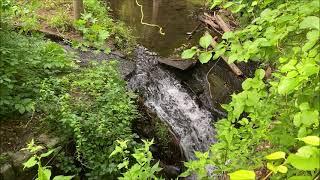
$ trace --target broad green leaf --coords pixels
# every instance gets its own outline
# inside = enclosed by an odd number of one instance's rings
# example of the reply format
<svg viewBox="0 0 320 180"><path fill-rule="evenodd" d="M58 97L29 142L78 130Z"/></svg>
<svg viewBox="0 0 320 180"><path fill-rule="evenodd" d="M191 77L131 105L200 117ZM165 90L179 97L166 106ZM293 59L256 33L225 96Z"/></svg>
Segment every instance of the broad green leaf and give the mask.
<svg viewBox="0 0 320 180"><path fill-rule="evenodd" d="M219 5L224 1L222 0L214 0L210 8L211 9L212 9Z"/></svg>
<svg viewBox="0 0 320 180"><path fill-rule="evenodd" d="M212 52L204 52L200 54L199 57L199 61L203 64L208 62L212 57Z"/></svg>
<svg viewBox="0 0 320 180"><path fill-rule="evenodd" d="M230 31L231 32L225 32L222 37L224 39L229 39L233 37L234 37L234 33Z"/></svg>
<svg viewBox="0 0 320 180"><path fill-rule="evenodd" d="M46 157L52 154L55 150L56 149L51 149L53 150L50 150L47 152L40 155L42 157Z"/></svg>
<svg viewBox="0 0 320 180"><path fill-rule="evenodd" d="M199 42L200 46L206 49L209 47L213 40L212 36L208 33L205 33L205 35L201 37Z"/></svg>
<svg viewBox="0 0 320 180"><path fill-rule="evenodd" d="M265 71L262 69L257 69L255 72L255 77L260 78L258 79L263 79L265 75Z"/></svg>
<svg viewBox="0 0 320 180"><path fill-rule="evenodd" d="M315 170L320 168L319 166L320 162L318 157L315 157L307 158L294 154L290 154L287 160L291 165L297 169L306 171L310 171Z"/></svg>
<svg viewBox="0 0 320 180"><path fill-rule="evenodd" d="M315 146L319 146L320 142L320 138L317 136L306 136L308 137L300 138L298 139L301 141L303 141L307 144Z"/></svg>
<svg viewBox="0 0 320 180"><path fill-rule="evenodd" d="M279 151L277 152L275 152L266 156L265 158L269 160L271 160L284 159L286 154L285 152Z"/></svg>
<svg viewBox="0 0 320 180"><path fill-rule="evenodd" d="M118 169L122 169L124 167L128 168L129 162L128 160L124 160L122 163L118 164L117 168L118 166Z"/></svg>
<svg viewBox="0 0 320 180"><path fill-rule="evenodd" d="M38 180L50 180L51 174L51 170L44 167L41 167L39 164L38 173Z"/></svg>
<svg viewBox="0 0 320 180"><path fill-rule="evenodd" d="M60 176L56 176L52 179L55 180L70 180L75 176L68 176L58 175Z"/></svg>
<svg viewBox="0 0 320 180"><path fill-rule="evenodd" d="M319 17L313 16L309 16L305 18L304 19L300 24L299 26L301 30L302 29L308 29L306 28L314 29L318 29L319 31L320 27L320 21Z"/></svg>
<svg viewBox="0 0 320 180"><path fill-rule="evenodd" d="M30 168L37 164L38 160L37 162L36 157L32 156L34 157L29 158L29 160L27 162L23 163L25 169L26 168Z"/></svg>
<svg viewBox="0 0 320 180"><path fill-rule="evenodd" d="M277 167L278 172L283 173L287 173L288 169L286 166L282 165L281 165Z"/></svg>
<svg viewBox="0 0 320 180"><path fill-rule="evenodd" d="M308 64L304 64L299 70L300 73L304 75L309 76L319 73L319 65L318 65L314 63L306 63Z"/></svg>
<svg viewBox="0 0 320 180"><path fill-rule="evenodd" d="M293 90L299 85L299 80L296 78L285 78L281 80L279 84L278 89L279 94L283 95L286 94L290 93Z"/></svg>
<svg viewBox="0 0 320 180"><path fill-rule="evenodd" d="M312 180L314 179L310 176L293 176L289 178L287 179L289 180Z"/></svg>
<svg viewBox="0 0 320 180"><path fill-rule="evenodd" d="M190 59L191 58L196 54L197 50L195 48L191 48L191 49L184 50L181 56L182 59Z"/></svg>
<svg viewBox="0 0 320 180"><path fill-rule="evenodd" d="M230 176L230 180L255 180L255 176L256 178L254 171L242 170L238 170L238 171L228 174Z"/></svg>
<svg viewBox="0 0 320 180"><path fill-rule="evenodd" d="M310 146L304 146L300 148L299 148L297 153L295 154L300 156L303 157L308 158L312 156L317 156L319 155L319 151L316 147Z"/></svg>
<svg viewBox="0 0 320 180"><path fill-rule="evenodd" d="M276 167L271 163L267 163L267 169L268 169L273 172L276 173L277 171Z"/></svg>

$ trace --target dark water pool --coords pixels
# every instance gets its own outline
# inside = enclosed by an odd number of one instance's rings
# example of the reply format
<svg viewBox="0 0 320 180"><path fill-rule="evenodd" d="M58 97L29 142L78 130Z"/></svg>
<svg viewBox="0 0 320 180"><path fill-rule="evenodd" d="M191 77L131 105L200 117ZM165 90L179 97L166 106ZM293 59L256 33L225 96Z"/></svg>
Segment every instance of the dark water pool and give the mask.
<svg viewBox="0 0 320 180"><path fill-rule="evenodd" d="M192 40L187 40L187 33L192 31L200 23L195 18L196 11L199 11L199 8L203 6L205 0L138 0L139 4L143 5L144 18L144 22L149 23L156 24L162 27L166 35L161 35L159 32L159 28L147 26L140 23L141 14L140 11L140 7L136 4L136 0L107 0L110 6L113 11L113 15L118 19L124 22L134 30L134 35L138 37L138 42L144 46L162 56L168 56L173 53L175 48L179 48L182 44L191 43L195 43L199 40L195 36Z"/></svg>

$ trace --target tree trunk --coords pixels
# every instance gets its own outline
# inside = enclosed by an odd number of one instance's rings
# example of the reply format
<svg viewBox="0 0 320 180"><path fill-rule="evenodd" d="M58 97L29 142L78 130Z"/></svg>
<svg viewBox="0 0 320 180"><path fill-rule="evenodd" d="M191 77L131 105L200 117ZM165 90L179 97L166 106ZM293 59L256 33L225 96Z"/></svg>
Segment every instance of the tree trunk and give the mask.
<svg viewBox="0 0 320 180"><path fill-rule="evenodd" d="M74 12L74 19L76 20L80 19L81 15L81 13L85 12L84 11L83 4L83 0L73 0Z"/></svg>

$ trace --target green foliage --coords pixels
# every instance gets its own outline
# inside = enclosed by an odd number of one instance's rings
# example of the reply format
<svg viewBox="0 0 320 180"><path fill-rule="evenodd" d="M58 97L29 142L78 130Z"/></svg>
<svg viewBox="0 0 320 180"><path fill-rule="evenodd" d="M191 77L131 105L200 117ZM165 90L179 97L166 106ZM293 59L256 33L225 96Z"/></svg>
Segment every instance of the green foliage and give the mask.
<svg viewBox="0 0 320 180"><path fill-rule="evenodd" d="M115 139L125 139L132 140L133 136L131 129L131 122L137 116L137 111L133 100L134 96L126 91L125 84L120 75L115 60L108 63L104 62L100 63L92 64L76 73L69 74L53 81L48 79L43 83L42 88L41 107L46 115L47 121L52 122L52 126L57 128L62 134L73 138L76 144L77 160L89 170L88 176L95 178L106 176L111 176L117 174L116 164L121 160L116 158L108 158L109 154L113 151Z"/></svg>
<svg viewBox="0 0 320 180"><path fill-rule="evenodd" d="M49 166L42 166L41 161L41 159L47 157L51 155L55 150L50 150L45 153L40 153L41 150L44 149L42 146L39 146L35 144L33 138L30 143L27 146L27 148L23 148L22 150L27 150L33 154L33 156L23 163L24 168L31 168L35 166L39 167L38 168L37 180L50 180L51 178L51 171ZM53 180L70 180L74 177L72 176L64 176L61 175L53 177Z"/></svg>
<svg viewBox="0 0 320 180"><path fill-rule="evenodd" d="M11 12L7 15L9 15L13 16L14 25L17 25L21 27L21 31L23 31L27 32L32 30L36 30L40 28L39 16L38 16L36 12L41 5L41 4L39 1L35 0L31 0L31 1L27 3L17 2L14 1L11 8L10 7Z"/></svg>
<svg viewBox="0 0 320 180"><path fill-rule="evenodd" d="M196 55L197 55L199 60L202 64L206 63L214 57L216 59L220 56L215 55L215 56L212 55L213 51L214 50L207 49L212 46L213 40L212 36L208 33L206 32L204 36L200 38L199 44L200 46L203 50L199 49L201 48L194 47L184 50L181 56L183 60L184 59L188 59L192 58ZM216 53L217 55L217 52Z"/></svg>
<svg viewBox="0 0 320 180"><path fill-rule="evenodd" d="M0 48L0 60L1 58L0 67L1 71L0 80L0 103L1 107L0 114L2 116L17 112L23 113L26 112L34 111L35 107L35 104L40 92L41 81L45 78L53 77L63 72L67 72L75 66L71 58L65 54L64 49L58 45L49 41L45 41L39 38L33 37L26 37L17 33L2 29L0 32L0 39L1 43Z"/></svg>
<svg viewBox="0 0 320 180"><path fill-rule="evenodd" d="M319 102L319 77L319 33L319 1L308 0L304 1L265 1L265 3L255 3L255 1L214 1L213 7L220 4L226 8L234 8L234 12L262 13L244 27L233 32L228 32L223 35L223 40L213 50L216 57L223 55L229 58L230 62L237 61L247 62L249 60L272 63L276 68L271 79L264 80L265 72L259 68L256 72L255 77L246 79L242 85L243 91L237 94L232 95L232 102L222 107L228 112L228 117L217 122L216 125L218 142L212 146L208 152L202 153L197 153L198 160L186 162L187 171L182 175L186 176L196 172L199 179L213 178L212 174L217 174L222 177L229 173L230 177L240 173L238 169L246 169L254 171L264 167L269 168L269 173L266 177L282 179L315 178L319 172L319 113L320 107ZM194 48L192 52L186 53L189 57L195 55L198 50ZM207 173L207 167L215 166L213 173ZM201 48L206 48L205 43L201 43ZM244 13L244 17L250 18L248 14ZM302 142L308 143L305 146ZM250 10L251 6L255 8Z"/></svg>
<svg viewBox="0 0 320 180"><path fill-rule="evenodd" d="M125 141L121 141L117 140L118 145L116 146L114 151L110 154L110 157L117 156L115 155L120 154L123 159L122 163L118 163L118 169L123 169L123 167L126 171L127 172L123 173L123 177L119 177L118 179L121 180L142 179L147 180L156 179L163 179L157 177L156 174L157 173L161 171L161 169L159 166L159 162L158 162L153 165L151 164L152 160L152 154L149 149L152 144L153 144L153 140L149 142L150 141L147 141L143 140L144 144L144 147L137 148L131 155L135 160L135 161L134 165L130 160L129 156L131 152L127 150L127 140ZM131 167L128 166L132 164Z"/></svg>
<svg viewBox="0 0 320 180"><path fill-rule="evenodd" d="M105 50L107 47L106 42L110 37L114 38L116 45L122 48L129 48L126 50L130 50L134 44L134 38L130 34L130 30L123 25L124 24L114 22L108 15L108 10L106 5L102 2L98 0L84 0L85 12L81 17L81 19L77 20L74 24L75 28L82 33L84 40L83 42L72 42L77 47L81 47L83 50L86 47L93 46L99 49Z"/></svg>
<svg viewBox="0 0 320 180"><path fill-rule="evenodd" d="M63 32L71 30L72 26L72 21L66 12L62 11L63 10L58 10L56 14L48 20L48 25L52 27L56 28L62 31Z"/></svg>

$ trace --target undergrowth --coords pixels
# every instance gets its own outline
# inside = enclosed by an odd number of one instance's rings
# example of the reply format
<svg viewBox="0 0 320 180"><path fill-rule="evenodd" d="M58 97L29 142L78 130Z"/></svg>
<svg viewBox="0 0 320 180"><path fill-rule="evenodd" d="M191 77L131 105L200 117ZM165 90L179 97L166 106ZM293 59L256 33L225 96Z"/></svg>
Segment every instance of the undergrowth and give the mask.
<svg viewBox="0 0 320 180"><path fill-rule="evenodd" d="M114 141L118 139L125 139L132 140L133 136L131 128L132 124L132 120L136 118L137 112L133 99L134 95L126 91L125 84L117 70L115 60L108 63L103 62L96 64L92 64L88 67L79 71L57 79L48 79L44 80L41 90L41 102L40 107L46 115L46 121L52 123L51 127L59 128L58 131L62 133L67 137L73 137L76 145L77 159L88 171L87 176L94 177L111 176L117 174L116 165L120 159L112 158L108 158L114 147Z"/></svg>
<svg viewBox="0 0 320 180"><path fill-rule="evenodd" d="M319 90L319 41L320 27L319 10L320 6L318 0L292 1L266 1L262 3L255 1L230 1L212 0L212 8L218 6L229 9L235 13L241 13L243 17L252 20L233 32L224 33L222 40L215 48L210 47L212 38L208 33L200 39L200 47L194 47L183 52L182 56L187 59L197 55L202 64L222 56L228 57L230 63L236 61L240 62L255 61L260 62L262 67L269 63L274 67L271 79L266 79L264 69L258 69L253 78L247 78L242 85L243 91L237 94L233 94L231 103L223 106L229 115L215 124L218 142L212 146L208 152L202 153L195 153L199 160L186 162L187 171L181 175L186 176L196 172L198 179L218 178L223 179L228 175L232 179L255 179L256 177L264 179L314 179L319 178L320 161L319 141ZM209 166L216 168L211 172L206 171Z"/></svg>

